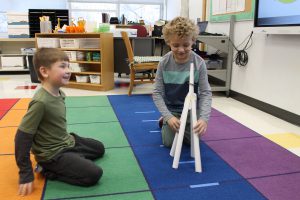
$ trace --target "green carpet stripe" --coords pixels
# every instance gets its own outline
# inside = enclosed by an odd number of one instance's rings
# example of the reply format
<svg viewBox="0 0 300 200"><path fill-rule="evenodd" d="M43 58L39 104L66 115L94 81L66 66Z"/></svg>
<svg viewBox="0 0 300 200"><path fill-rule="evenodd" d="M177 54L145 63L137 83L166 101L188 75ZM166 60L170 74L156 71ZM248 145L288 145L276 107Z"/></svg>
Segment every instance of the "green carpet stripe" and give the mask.
<svg viewBox="0 0 300 200"><path fill-rule="evenodd" d="M111 106L107 97L108 96L81 96L79 97L66 97L65 101L67 107L81 107L106 106Z"/></svg>
<svg viewBox="0 0 300 200"><path fill-rule="evenodd" d="M46 199L55 199L73 197L79 197L99 195L105 195L117 193L124 193L132 191L149 190L147 183L137 162L130 147L126 148L117 148L107 149L104 157L96 161L96 164L102 167L104 172L103 176L98 184L94 186L85 188L71 185L64 183L56 181L48 181L47 186L44 197Z"/></svg>
<svg viewBox="0 0 300 200"><path fill-rule="evenodd" d="M84 124L80 124L68 125L68 132L73 132L83 137L86 137L95 139L101 141L105 146L105 148L118 147L129 146L129 144L124 134L119 122L112 122L108 123L100 123Z"/></svg>
<svg viewBox="0 0 300 200"><path fill-rule="evenodd" d="M95 200L152 200L154 199L152 196L151 192L147 191L134 191L132 192L119 194L105 195L94 196L90 195L90 196L79 197L61 198L64 199L71 199L69 200L77 199L82 200L80 199ZM56 200L58 199L54 199L52 200ZM48 199L51 200L53 199Z"/></svg>
<svg viewBox="0 0 300 200"><path fill-rule="evenodd" d="M93 96L89 97L66 97L67 115L68 131L73 132L83 137L93 138L103 142L106 148L106 152L103 158L102 158L94 162L98 165L101 166L104 172L102 177L97 185L90 187L82 187L70 185L59 181L47 181L47 184L44 195L44 199L59 199L63 198L84 199L105 199L109 200L120 199L154 199L150 191L149 193L149 188L141 170L125 136L118 120L106 96Z"/></svg>
<svg viewBox="0 0 300 200"><path fill-rule="evenodd" d="M80 123L99 122L105 122L118 121L116 116L112 108L113 107L86 107L84 108L67 108L67 123L70 124Z"/></svg>

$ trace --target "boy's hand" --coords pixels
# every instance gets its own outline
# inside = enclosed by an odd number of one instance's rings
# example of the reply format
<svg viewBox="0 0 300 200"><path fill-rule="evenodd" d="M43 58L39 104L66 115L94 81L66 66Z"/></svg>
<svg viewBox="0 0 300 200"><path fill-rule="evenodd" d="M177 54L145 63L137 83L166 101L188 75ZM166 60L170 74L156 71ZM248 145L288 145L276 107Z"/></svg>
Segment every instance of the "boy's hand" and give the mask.
<svg viewBox="0 0 300 200"><path fill-rule="evenodd" d="M199 119L194 127L194 132L199 135L201 136L206 132L207 126L207 122L201 119Z"/></svg>
<svg viewBox="0 0 300 200"><path fill-rule="evenodd" d="M33 182L28 182L30 183L20 184L19 185L19 189L18 194L22 196L25 196L31 194L33 190Z"/></svg>
<svg viewBox="0 0 300 200"><path fill-rule="evenodd" d="M180 127L180 120L178 118L174 117L170 118L167 122L168 124L171 128L173 130L176 132L178 132Z"/></svg>

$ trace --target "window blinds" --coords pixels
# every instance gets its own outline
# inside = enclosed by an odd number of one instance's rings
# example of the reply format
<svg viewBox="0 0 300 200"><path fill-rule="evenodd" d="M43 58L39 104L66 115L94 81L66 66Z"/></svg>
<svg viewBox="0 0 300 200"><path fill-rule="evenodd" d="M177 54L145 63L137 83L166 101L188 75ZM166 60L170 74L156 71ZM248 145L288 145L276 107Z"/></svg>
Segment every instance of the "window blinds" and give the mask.
<svg viewBox="0 0 300 200"><path fill-rule="evenodd" d="M74 2L91 3L111 3L128 4L164 4L164 1L166 0L141 0L143 1L139 0L68 0L69 3Z"/></svg>

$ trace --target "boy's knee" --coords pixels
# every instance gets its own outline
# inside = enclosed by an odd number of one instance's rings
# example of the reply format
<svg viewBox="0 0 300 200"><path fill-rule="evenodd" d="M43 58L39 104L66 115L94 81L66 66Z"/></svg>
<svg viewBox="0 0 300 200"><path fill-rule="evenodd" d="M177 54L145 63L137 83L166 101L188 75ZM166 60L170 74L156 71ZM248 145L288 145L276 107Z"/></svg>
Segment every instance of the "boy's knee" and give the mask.
<svg viewBox="0 0 300 200"><path fill-rule="evenodd" d="M96 165L93 169L89 169L89 173L88 173L87 177L84 178L83 183L84 186L92 186L98 183L98 182L102 176L103 175L103 171L102 168L101 168L97 166Z"/></svg>
<svg viewBox="0 0 300 200"><path fill-rule="evenodd" d="M167 129L164 129L163 127L162 134L162 142L165 147L171 148L172 146L175 135L176 134L171 131Z"/></svg>
<svg viewBox="0 0 300 200"><path fill-rule="evenodd" d="M168 148L171 148L173 143L173 141L168 140L164 140L166 141L163 141L163 145Z"/></svg>
<svg viewBox="0 0 300 200"><path fill-rule="evenodd" d="M97 146L99 146L97 150L98 152L99 157L102 157L105 153L105 148L102 142L99 142L99 145Z"/></svg>

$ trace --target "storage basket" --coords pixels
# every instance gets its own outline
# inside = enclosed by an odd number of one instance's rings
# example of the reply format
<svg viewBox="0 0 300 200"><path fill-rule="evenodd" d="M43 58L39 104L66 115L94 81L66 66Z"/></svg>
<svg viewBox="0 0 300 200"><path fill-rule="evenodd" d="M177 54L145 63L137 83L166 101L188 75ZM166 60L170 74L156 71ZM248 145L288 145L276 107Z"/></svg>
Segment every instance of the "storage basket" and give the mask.
<svg viewBox="0 0 300 200"><path fill-rule="evenodd" d="M59 38L37 38L37 42L38 48L43 48L41 47L48 48L59 48L60 46L59 42Z"/></svg>
<svg viewBox="0 0 300 200"><path fill-rule="evenodd" d="M76 51L65 51L65 52L69 58L70 61L76 61Z"/></svg>
<svg viewBox="0 0 300 200"><path fill-rule="evenodd" d="M92 83L96 84L100 84L100 76L98 75L89 75L90 81Z"/></svg>
<svg viewBox="0 0 300 200"><path fill-rule="evenodd" d="M80 39L79 40L79 47L81 48L92 49L96 49L100 48L100 42L99 38L82 38Z"/></svg>
<svg viewBox="0 0 300 200"><path fill-rule="evenodd" d="M60 39L60 44L61 48L79 48L79 39L75 38L63 38L65 39Z"/></svg>
<svg viewBox="0 0 300 200"><path fill-rule="evenodd" d="M70 63L69 66L71 72L81 72L81 69L78 63Z"/></svg>
<svg viewBox="0 0 300 200"><path fill-rule="evenodd" d="M84 83L88 83L89 81L89 76L87 75L78 75L74 76L76 77L76 82Z"/></svg>

